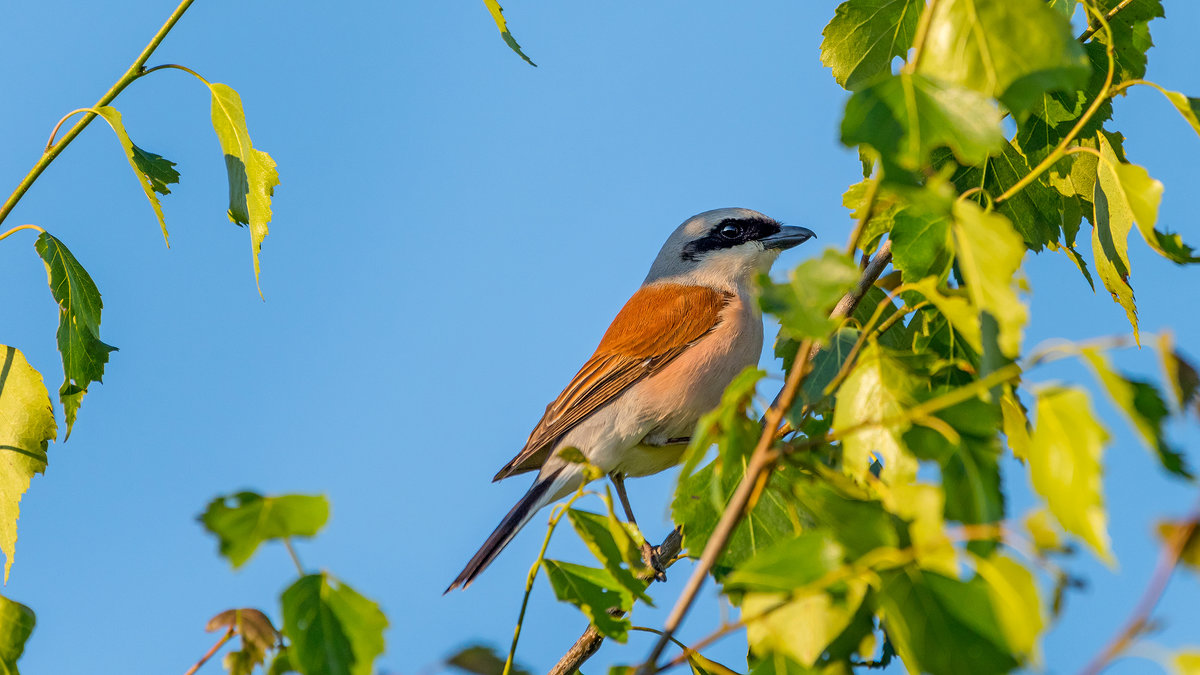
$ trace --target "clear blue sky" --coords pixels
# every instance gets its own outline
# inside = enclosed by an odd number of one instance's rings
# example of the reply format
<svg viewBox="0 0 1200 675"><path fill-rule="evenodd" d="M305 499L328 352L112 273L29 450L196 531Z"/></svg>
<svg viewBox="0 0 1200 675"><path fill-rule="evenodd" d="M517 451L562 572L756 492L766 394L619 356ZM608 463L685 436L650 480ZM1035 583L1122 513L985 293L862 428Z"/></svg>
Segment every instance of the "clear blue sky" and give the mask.
<svg viewBox="0 0 1200 675"><path fill-rule="evenodd" d="M820 238L782 257L777 274L826 245L842 245L851 225L840 196L859 176L858 158L835 141L845 95L818 61L820 30L833 14L835 2L505 3L511 29L540 68L529 68L505 47L481 2L297 3L199 0L150 63L183 63L241 92L255 143L277 159L281 180L262 260L265 304L255 291L246 233L225 220L225 169L209 123L207 91L183 73L165 70L136 83L116 101L136 143L178 162L183 181L163 201L173 241L169 251L111 133L96 123L45 174L8 222L39 224L61 238L90 270L105 297L102 339L121 348L86 399L71 441L50 446L50 467L23 499L16 562L4 594L36 609L39 622L21 666L28 673L182 672L212 643L203 622L228 606L262 607L278 618L276 596L295 574L282 548L269 545L239 572L232 572L194 519L212 496L241 489L329 494L334 514L325 533L298 547L305 564L330 570L382 604L392 620L382 671L412 674L471 641L506 647L542 528L530 526L469 591L443 597L441 591L526 486L524 479L490 484L642 278L665 236L685 217L715 207L746 206L818 232ZM2 77L0 184L10 190L37 157L54 122L70 109L91 104L127 66L170 11L171 2L11 3L0 30ZM1186 512L1193 491L1165 477L1106 401L1096 400L1115 437L1106 457L1108 506L1119 568L1111 572L1085 554L1072 564L1093 586L1068 598L1066 618L1044 642L1050 673L1075 671L1127 615L1155 561L1154 516ZM1160 221L1200 243L1190 194L1199 180L1200 141L1156 92L1138 90L1116 104L1129 155L1167 185ZM27 232L0 243L0 295L6 308L2 342L20 347L55 390L62 374L53 339L57 315ZM1066 258L1046 251L1029 262L1034 314L1026 342L1126 333L1124 313L1102 293L1094 296ZM1145 334L1171 325L1183 349L1200 358L1200 276L1156 257L1133 236L1132 269ZM1200 95L1194 36L1200 4L1174 0L1153 27L1150 77L1173 89ZM531 603L519 661L543 672L585 627L578 610L558 603L541 577ZM1195 577L1178 575L1158 616L1169 626L1156 640L1169 646L1195 641L1200 614ZM630 484L644 528L654 540L666 534L670 474ZM685 576L682 565L655 594L660 610L637 609L635 623L659 627ZM644 657L649 640L636 634L630 646L606 645L588 671ZM711 587L682 632L685 640L709 633L718 617ZM1158 380L1157 360L1149 350L1118 355L1119 365ZM1092 382L1083 369L1067 362L1035 372L1030 379ZM710 654L736 668L744 667L744 640L731 636ZM1194 423L1171 431L1200 467L1200 434ZM1028 505L1028 478L1008 466L1016 516ZM582 561L583 549L565 529L550 556ZM1146 662L1127 661L1111 673L1147 673Z"/></svg>

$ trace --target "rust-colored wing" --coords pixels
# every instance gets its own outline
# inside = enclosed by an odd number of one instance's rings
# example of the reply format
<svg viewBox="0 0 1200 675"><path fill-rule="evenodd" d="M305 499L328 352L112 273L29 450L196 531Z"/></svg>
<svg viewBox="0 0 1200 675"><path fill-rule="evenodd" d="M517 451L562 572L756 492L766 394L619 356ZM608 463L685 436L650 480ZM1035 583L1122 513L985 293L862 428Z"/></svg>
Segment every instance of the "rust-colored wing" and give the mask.
<svg viewBox="0 0 1200 675"><path fill-rule="evenodd" d="M653 374L676 358L716 326L720 312L728 300L727 294L706 287L671 284L656 284L640 288L619 312L594 353L559 396L547 406L545 414L531 434L523 450L495 475L493 481L540 468L555 443L567 432L634 383Z"/></svg>

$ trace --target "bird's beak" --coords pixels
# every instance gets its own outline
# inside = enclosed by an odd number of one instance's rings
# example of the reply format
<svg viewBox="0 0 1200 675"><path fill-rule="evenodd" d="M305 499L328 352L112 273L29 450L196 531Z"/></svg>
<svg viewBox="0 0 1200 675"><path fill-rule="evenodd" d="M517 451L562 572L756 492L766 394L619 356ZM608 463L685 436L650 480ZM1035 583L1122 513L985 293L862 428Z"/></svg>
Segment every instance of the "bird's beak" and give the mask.
<svg viewBox="0 0 1200 675"><path fill-rule="evenodd" d="M776 249L785 250L798 245L816 236L814 232L804 227L788 226L782 226L779 232L760 239L760 241L766 249Z"/></svg>

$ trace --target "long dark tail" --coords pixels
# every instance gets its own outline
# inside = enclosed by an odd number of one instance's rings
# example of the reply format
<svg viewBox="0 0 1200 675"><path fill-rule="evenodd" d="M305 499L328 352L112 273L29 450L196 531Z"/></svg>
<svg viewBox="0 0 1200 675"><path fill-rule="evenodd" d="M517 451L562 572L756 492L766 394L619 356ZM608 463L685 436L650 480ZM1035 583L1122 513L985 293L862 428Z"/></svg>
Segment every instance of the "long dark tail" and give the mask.
<svg viewBox="0 0 1200 675"><path fill-rule="evenodd" d="M444 593L460 587L466 589L475 579L499 554L538 510L557 497L556 493L562 489L563 481L558 478L564 471L560 470L539 479L508 513Z"/></svg>

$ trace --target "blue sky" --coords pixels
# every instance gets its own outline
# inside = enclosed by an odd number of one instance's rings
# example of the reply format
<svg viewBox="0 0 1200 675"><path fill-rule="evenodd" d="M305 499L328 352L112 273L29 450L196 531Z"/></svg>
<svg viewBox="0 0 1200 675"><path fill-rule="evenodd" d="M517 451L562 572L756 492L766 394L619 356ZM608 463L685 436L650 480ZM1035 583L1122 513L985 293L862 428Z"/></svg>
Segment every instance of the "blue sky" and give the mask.
<svg viewBox="0 0 1200 675"><path fill-rule="evenodd" d="M178 162L183 181L163 200L173 247L168 250L111 133L98 123L77 140L32 189L7 224L36 223L62 239L91 272L105 298L102 339L121 348L85 401L72 440L51 445L48 475L36 478L22 505L16 562L4 595L32 606L40 619L21 666L29 673L183 672L214 640L201 629L208 617L230 606L262 607L278 618L276 596L295 574L284 550L270 545L233 573L194 519L213 496L241 489L328 494L334 511L325 533L298 548L306 566L328 569L383 605L392 622L382 671L415 673L469 642L506 646L542 528L530 526L469 591L443 597L440 592L527 485L522 478L491 485L491 475L518 450L543 408L585 359L672 229L694 212L741 205L817 231L820 238L781 258L776 274L827 245L842 245L851 227L840 194L860 177L857 157L835 140L845 94L818 61L820 30L833 14L835 2L545 3L511 0L505 6L513 33L540 67L531 68L506 49L481 2L293 4L204 0L193 6L150 63L183 63L241 92L255 143L277 159L281 181L262 258L264 303L255 291L247 235L225 219L225 172L202 87L182 72L164 70L134 84L116 101L135 143ZM0 108L0 181L14 186L37 157L54 122L70 109L90 105L123 71L171 10L168 2L126 1L118 9L98 3L17 3L8 8L0 39L8 104ZM1194 491L1164 476L1107 402L1095 399L1112 432L1105 483L1118 569L1108 570L1084 553L1072 565L1093 583L1069 598L1065 618L1044 641L1049 672L1075 671L1127 615L1155 562L1154 517L1186 513ZM1200 242L1191 199L1200 140L1156 92L1136 90L1116 106L1129 157L1167 185L1160 222ZM1094 295L1065 257L1047 251L1029 261L1033 316L1026 343L1128 333L1122 310L1104 295ZM28 232L0 242L0 294L7 308L2 341L21 348L54 390L62 374L53 339L57 315ZM1134 236L1130 256L1145 335L1170 326L1184 350L1200 358L1197 273L1157 258ZM1174 0L1154 27L1149 77L1172 89L1200 95L1193 36L1200 5ZM519 661L544 672L586 623L538 579L527 619ZM1181 572L1161 608L1161 645L1186 645L1200 619L1195 577ZM632 499L652 540L666 534L671 474L631 482ZM681 567L655 595L659 610L637 609L634 623L659 627L686 574ZM701 637L716 625L718 608L710 587L683 630L684 639ZM643 658L650 640L635 634L629 646L607 645L589 669ZM1121 367L1158 380L1157 358L1147 349L1117 355ZM1076 363L1064 362L1036 371L1029 380L1093 381ZM709 652L737 669L744 665L744 641L732 636ZM1200 435L1193 421L1171 431L1200 466ZM1029 504L1027 477L1010 465L1014 514ZM583 561L584 550L565 529L550 556ZM1113 673L1146 673L1146 662L1125 661Z"/></svg>

